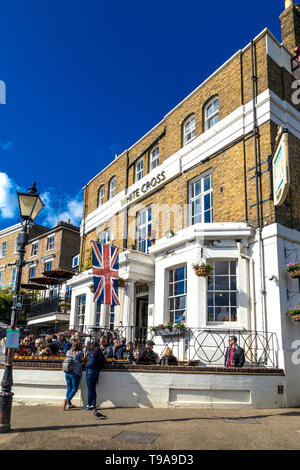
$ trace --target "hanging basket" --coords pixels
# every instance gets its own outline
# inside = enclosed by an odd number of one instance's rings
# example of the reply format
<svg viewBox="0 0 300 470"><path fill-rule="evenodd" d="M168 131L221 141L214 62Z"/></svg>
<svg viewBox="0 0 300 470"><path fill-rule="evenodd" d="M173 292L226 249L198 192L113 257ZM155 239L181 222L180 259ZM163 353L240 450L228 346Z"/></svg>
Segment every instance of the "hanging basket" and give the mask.
<svg viewBox="0 0 300 470"><path fill-rule="evenodd" d="M297 269L289 271L290 276L293 278L300 278L300 269Z"/></svg>
<svg viewBox="0 0 300 470"><path fill-rule="evenodd" d="M211 268L205 266L201 266L197 268L194 268L195 274L199 277L208 277L210 276L212 271Z"/></svg>
<svg viewBox="0 0 300 470"><path fill-rule="evenodd" d="M118 279L118 288L122 288L125 287L125 280Z"/></svg>
<svg viewBox="0 0 300 470"><path fill-rule="evenodd" d="M91 285L89 285L90 290L93 294L94 290L94 286L92 283Z"/></svg>

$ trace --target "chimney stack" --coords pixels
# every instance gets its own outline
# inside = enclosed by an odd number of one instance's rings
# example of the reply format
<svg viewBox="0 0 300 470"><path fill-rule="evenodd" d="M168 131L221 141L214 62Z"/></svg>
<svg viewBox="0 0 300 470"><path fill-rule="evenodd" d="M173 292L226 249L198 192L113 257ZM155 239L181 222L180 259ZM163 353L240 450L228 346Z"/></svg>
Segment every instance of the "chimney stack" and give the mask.
<svg viewBox="0 0 300 470"><path fill-rule="evenodd" d="M281 23L281 31L282 43L294 56L295 52L295 48L300 45L300 5L294 5L293 0L284 0L285 9L279 18Z"/></svg>

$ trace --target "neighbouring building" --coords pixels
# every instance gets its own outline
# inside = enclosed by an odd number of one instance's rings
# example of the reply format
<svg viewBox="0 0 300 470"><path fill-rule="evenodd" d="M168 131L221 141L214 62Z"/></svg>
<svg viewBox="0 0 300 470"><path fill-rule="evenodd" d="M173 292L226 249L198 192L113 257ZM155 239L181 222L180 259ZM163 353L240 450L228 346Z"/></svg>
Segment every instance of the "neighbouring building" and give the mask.
<svg viewBox="0 0 300 470"><path fill-rule="evenodd" d="M0 233L0 288L9 288L13 289L15 284L16 272L16 268L14 264L18 258L17 245L17 239L18 235L22 230L21 222L19 223L1 230ZM28 231L29 239L29 243L31 243L31 240L44 234L49 231L49 228L38 225L32 225Z"/></svg>
<svg viewBox="0 0 300 470"><path fill-rule="evenodd" d="M300 326L287 315L289 308L300 305L300 280L291 278L285 268L288 263L300 261L300 101L296 93L300 78L300 60L295 51L296 46L300 46L300 7L287 0L281 18L282 44L266 29L230 58L134 145L119 155L84 187L84 201L79 266L80 273L67 283L72 290L71 326L83 329L123 327L135 335L138 328L147 330L162 324L184 322L190 332L188 337L174 336L171 343L178 356L210 365L223 364L223 355L229 332L235 333L247 353L247 362L261 366L282 368L285 372L285 404L297 407L300 403L300 379L296 355ZM92 239L120 246L120 277L126 281L125 288L119 288L120 307L98 306L93 303L92 272L89 261ZM197 277L192 264L210 264L214 268L210 277ZM163 339L157 336L157 349L161 348ZM280 158L284 154L287 159L283 165Z"/></svg>
<svg viewBox="0 0 300 470"><path fill-rule="evenodd" d="M77 266L76 266L80 244L80 236L79 227L75 226L68 221L66 222L59 222L56 227L47 230L47 232L32 238L26 248L25 260L27 263L23 269L22 278L22 282L26 284L35 283L35 279L47 277L47 271L63 270L72 272L75 274ZM51 330L54 326L57 331L68 328L70 318L69 314L70 308L63 311L60 307L61 302L70 303L71 297L71 289L66 285L66 281L59 284L47 285L47 290L41 291L38 301L32 302L28 315L28 326L42 327Z"/></svg>
<svg viewBox="0 0 300 470"><path fill-rule="evenodd" d="M35 283L35 279L45 277L47 271L62 269L76 273L78 268L80 241L80 228L73 225L69 222L59 222L57 226L52 229L34 224L29 228L29 238L24 259L26 263L22 271L21 285L27 285L27 290L31 293L30 283ZM32 289L35 299L28 310L28 325L53 329L53 325L57 329L69 327L69 310L63 313L59 307L60 301L71 301L71 291L65 282L60 285L44 285L45 290ZM21 224L17 224L0 231L0 288L7 288L14 289L16 276L16 268L15 263L18 258L17 238L22 228Z"/></svg>

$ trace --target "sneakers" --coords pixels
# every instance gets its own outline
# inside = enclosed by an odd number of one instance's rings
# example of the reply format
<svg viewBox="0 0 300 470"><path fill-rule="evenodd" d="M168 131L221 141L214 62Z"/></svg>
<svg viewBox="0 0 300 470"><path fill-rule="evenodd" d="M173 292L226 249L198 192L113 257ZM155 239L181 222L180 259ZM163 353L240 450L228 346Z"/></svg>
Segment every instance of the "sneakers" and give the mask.
<svg viewBox="0 0 300 470"><path fill-rule="evenodd" d="M92 410L96 407L93 406L85 405L84 408L86 410Z"/></svg>

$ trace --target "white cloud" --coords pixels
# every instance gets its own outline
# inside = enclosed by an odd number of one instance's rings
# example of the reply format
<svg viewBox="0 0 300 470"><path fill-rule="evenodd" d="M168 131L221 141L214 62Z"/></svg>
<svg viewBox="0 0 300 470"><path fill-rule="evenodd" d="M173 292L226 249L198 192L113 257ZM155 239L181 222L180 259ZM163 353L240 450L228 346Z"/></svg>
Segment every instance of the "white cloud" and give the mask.
<svg viewBox="0 0 300 470"><path fill-rule="evenodd" d="M49 189L40 194L40 196L45 206L40 213L36 221L38 224L47 226L51 228L57 225L58 220L67 222L68 218L73 225L80 225L82 217L82 210L83 204L81 191L74 197L70 195L64 195L61 199L61 205L60 202L60 198L54 188ZM7 225L11 224L11 218L16 220L12 223L17 223L19 219L19 213L18 200L16 191L22 191L15 181L9 177L6 173L0 171L0 218L8 221Z"/></svg>
<svg viewBox="0 0 300 470"><path fill-rule="evenodd" d="M18 214L18 201L16 192L19 188L17 184L4 172L0 172L0 214L3 219L7 219L16 218Z"/></svg>
<svg viewBox="0 0 300 470"><path fill-rule="evenodd" d="M81 221L82 217L82 209L83 205L81 192L73 198L69 195L61 197L61 201L59 202L60 198L50 191L47 191L40 195L42 200L45 205L42 212L44 213L43 222L46 226L53 227L57 225L58 220L66 222L69 218L71 223L75 225L79 225Z"/></svg>

